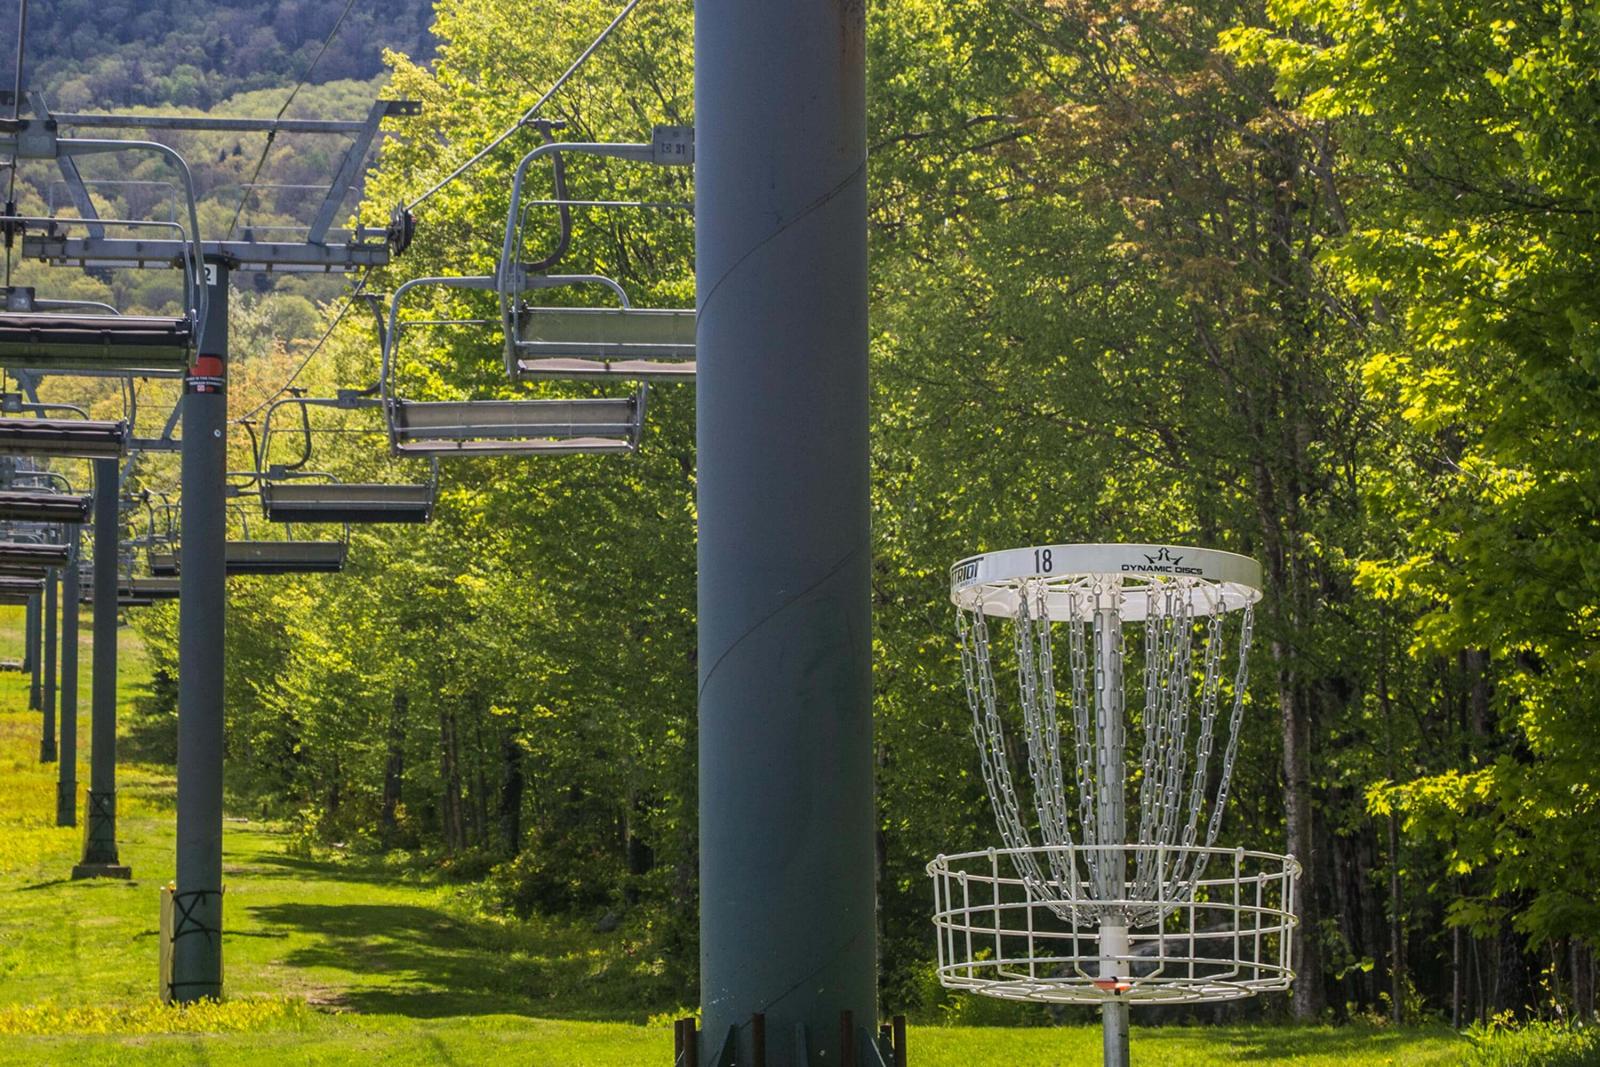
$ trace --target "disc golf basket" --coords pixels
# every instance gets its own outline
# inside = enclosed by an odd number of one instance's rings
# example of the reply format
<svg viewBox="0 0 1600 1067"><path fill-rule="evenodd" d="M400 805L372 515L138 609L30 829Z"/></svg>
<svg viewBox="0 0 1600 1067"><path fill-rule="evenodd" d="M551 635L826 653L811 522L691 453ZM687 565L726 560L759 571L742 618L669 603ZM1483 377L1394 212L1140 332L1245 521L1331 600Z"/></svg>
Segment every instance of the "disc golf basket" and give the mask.
<svg viewBox="0 0 1600 1067"><path fill-rule="evenodd" d="M1159 545L1057 545L989 553L960 561L950 571L963 669L982 774L1003 847L938 857L926 868L934 881L938 973L943 986L1008 1000L1101 1005L1107 1065L1126 1065L1129 1005L1231 1000L1289 987L1298 865L1293 856L1216 845L1242 729L1254 603L1260 598L1260 565L1227 552ZM1008 674L1017 680L1014 698L1002 681Z"/></svg>

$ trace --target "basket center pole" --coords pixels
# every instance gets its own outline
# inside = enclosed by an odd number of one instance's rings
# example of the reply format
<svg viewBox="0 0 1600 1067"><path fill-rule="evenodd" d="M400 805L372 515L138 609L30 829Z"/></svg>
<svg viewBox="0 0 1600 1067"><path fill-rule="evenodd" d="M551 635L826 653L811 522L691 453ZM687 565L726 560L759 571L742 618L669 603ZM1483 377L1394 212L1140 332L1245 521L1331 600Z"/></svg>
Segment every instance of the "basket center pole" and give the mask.
<svg viewBox="0 0 1600 1067"><path fill-rule="evenodd" d="M1126 851L1120 847L1125 836L1125 731L1122 668L1122 640L1121 619L1114 592L1102 591L1095 615L1095 692L1097 725L1096 784L1097 837L1102 849L1098 866L1102 882L1098 889L1102 901L1126 899ZM1102 910L1099 931L1099 975L1102 980L1124 978L1129 948L1126 909L1112 907ZM1104 1067L1129 1067L1129 1005L1120 999L1108 999L1102 1006Z"/></svg>

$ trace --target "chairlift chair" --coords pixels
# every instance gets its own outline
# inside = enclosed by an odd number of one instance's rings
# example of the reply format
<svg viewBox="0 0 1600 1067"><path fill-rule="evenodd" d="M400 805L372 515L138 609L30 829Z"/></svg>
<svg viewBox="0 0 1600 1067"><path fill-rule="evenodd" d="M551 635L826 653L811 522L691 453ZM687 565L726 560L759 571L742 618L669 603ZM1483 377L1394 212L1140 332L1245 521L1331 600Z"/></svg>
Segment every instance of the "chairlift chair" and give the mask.
<svg viewBox="0 0 1600 1067"><path fill-rule="evenodd" d="M248 513L235 501L230 507L237 510L243 525L242 538L229 539L224 546L224 562L226 575L276 575L306 573L335 573L343 570L347 558L349 530L347 525L342 539L257 539L250 535ZM176 572L181 573L183 553L181 543L173 548L172 561Z"/></svg>
<svg viewBox="0 0 1600 1067"><path fill-rule="evenodd" d="M64 543L56 544L41 542L11 541L0 541L0 567L21 568L36 568L41 571L65 566L68 561L69 546Z"/></svg>
<svg viewBox="0 0 1600 1067"><path fill-rule="evenodd" d="M129 441L129 426L123 421L32 417L28 416L2 416L0 420L0 454L92 459L113 459L122 457L126 453Z"/></svg>
<svg viewBox="0 0 1600 1067"><path fill-rule="evenodd" d="M442 401L415 401L396 395L397 349L405 327L398 314L405 294L421 286L492 290L497 284L494 276L417 278L403 283L392 297L383 343L380 394L387 420L392 455L428 458L628 453L636 450L642 433L647 386L628 397L583 399L493 399ZM427 325L470 324L477 320L431 320Z"/></svg>
<svg viewBox="0 0 1600 1067"><path fill-rule="evenodd" d="M225 566L227 575L277 575L301 573L336 573L342 571L346 562L348 546L344 540L237 540L227 542L225 549ZM181 551L177 554L181 566Z"/></svg>
<svg viewBox="0 0 1600 1067"><path fill-rule="evenodd" d="M26 603L30 597L41 594L44 588L44 578L28 578L13 576L0 576L0 597L5 597L4 603ZM20 600L11 598L20 596Z"/></svg>
<svg viewBox="0 0 1600 1067"><path fill-rule="evenodd" d="M524 155L515 172L496 285L500 304L508 374L514 379L612 379L681 382L695 379L696 310L633 308L619 283L601 275L549 275L542 272L562 256L570 238L570 216L566 202L562 155L584 154L664 165L693 165L693 127L657 126L649 143L545 143ZM557 202L560 206L561 234L556 253L536 263L523 262L526 224L522 193L530 165L547 156L554 160ZM620 306L612 308L539 306L529 302L527 295L536 290L589 283L604 286L617 296Z"/></svg>
<svg viewBox="0 0 1600 1067"><path fill-rule="evenodd" d="M438 460L432 460L430 480L424 483L342 482L329 473L304 469L312 455L312 431L309 414L310 406L326 406L347 409L382 406L381 399L349 393L333 398L290 397L273 403L264 417L258 464L260 482L259 494L264 515L269 521L283 523L418 523L430 521L437 490ZM273 412L287 403L300 407L304 448L301 458L294 464L270 465Z"/></svg>
<svg viewBox="0 0 1600 1067"><path fill-rule="evenodd" d="M148 606L158 601L179 599L179 584L177 578L164 578L119 576L117 587L117 607ZM92 605L94 597L93 579L87 578L80 584L79 597L80 603Z"/></svg>
<svg viewBox="0 0 1600 1067"><path fill-rule="evenodd" d="M0 302L0 366L46 371L132 374L142 376L181 376L190 364L200 323L204 321L207 301L197 204L191 172L180 154L167 146L147 141L58 138L54 124L34 119L18 121L11 130L0 132L0 151L19 159L59 160L80 155L136 151L160 154L178 170L187 204L187 225L165 221L20 216L8 213L3 219L8 245L17 234L34 228L53 235L68 227L87 227L102 234L105 228L174 231L187 250L177 265L183 269L185 293L183 314L171 317L105 314L106 307L75 301L40 300L30 287L7 287Z"/></svg>
<svg viewBox="0 0 1600 1067"><path fill-rule="evenodd" d="M41 490L19 489L0 490L0 520L75 525L88 523L92 505L91 495Z"/></svg>
<svg viewBox="0 0 1600 1067"><path fill-rule="evenodd" d="M119 602L125 599L139 599L151 601L177 599L179 595L179 581L172 577L153 577L135 576L119 582Z"/></svg>
<svg viewBox="0 0 1600 1067"><path fill-rule="evenodd" d="M66 309L86 306L77 301L49 301L37 298L30 287L0 288L5 310L0 315L0 365L50 372L111 371L145 377L174 377L182 374L189 362L194 336L194 324L186 317L132 316L98 310L104 305L86 305L95 309L93 313L69 314Z"/></svg>

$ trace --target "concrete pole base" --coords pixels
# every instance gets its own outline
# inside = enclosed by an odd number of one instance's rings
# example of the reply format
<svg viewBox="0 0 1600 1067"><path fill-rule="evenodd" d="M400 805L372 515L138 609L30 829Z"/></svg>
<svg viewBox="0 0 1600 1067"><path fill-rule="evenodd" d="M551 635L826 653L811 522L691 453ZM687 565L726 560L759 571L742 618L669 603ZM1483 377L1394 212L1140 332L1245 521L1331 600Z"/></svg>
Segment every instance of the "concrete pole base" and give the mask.
<svg viewBox="0 0 1600 1067"><path fill-rule="evenodd" d="M83 863L74 866L70 877L74 880L80 880L98 878L130 880L132 876L130 867L123 865L111 863Z"/></svg>

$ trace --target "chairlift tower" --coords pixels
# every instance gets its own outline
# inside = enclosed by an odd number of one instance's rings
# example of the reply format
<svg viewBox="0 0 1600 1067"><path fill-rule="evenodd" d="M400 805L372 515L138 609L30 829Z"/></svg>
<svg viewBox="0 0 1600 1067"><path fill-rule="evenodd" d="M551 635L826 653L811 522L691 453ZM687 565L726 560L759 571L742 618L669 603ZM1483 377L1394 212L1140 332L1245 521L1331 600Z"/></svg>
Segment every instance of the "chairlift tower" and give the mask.
<svg viewBox="0 0 1600 1067"><path fill-rule="evenodd" d="M55 160L79 218L21 221L23 257L76 266L155 266L192 263L196 247L205 264L191 324L196 343L182 372L182 558L180 588L177 854L175 887L164 903L162 997L182 1002L222 996L222 858L224 629L226 598L226 469L227 295L233 271L344 273L382 266L403 247L410 227L402 224L376 230L360 227L337 241L332 226L359 177L385 117L418 114L419 104L380 100L358 121L51 114L39 93L26 93L30 117L0 120L0 152L16 159ZM62 129L341 135L353 138L302 240L200 239L192 187L186 184L191 234L113 236L123 225L99 217L74 162L77 156L140 144L165 154L186 176L187 166L176 151L153 142L96 141L62 137ZM117 588L115 531L106 547L97 510L95 581L97 648L102 625L114 626ZM42 356L58 356L64 373L80 370L81 348L67 343L81 335L83 322L62 325L63 342L43 349ZM100 461L96 475L110 480L110 522L115 522L115 462ZM132 343L120 347L108 324L102 339L117 359L133 359ZM164 356L178 337L158 328L147 346ZM101 681L101 656L95 658L97 705ZM0 107L17 103L10 94L0 93Z"/></svg>
<svg viewBox="0 0 1600 1067"><path fill-rule="evenodd" d="M702 1035L680 1035L680 1063L793 1067L878 1063L871 669L864 7L846 3L749 4L739 0L696 0L697 453L698 457L699 769Z"/></svg>

